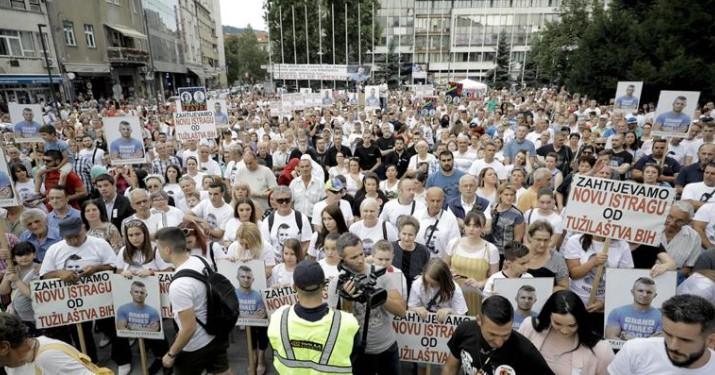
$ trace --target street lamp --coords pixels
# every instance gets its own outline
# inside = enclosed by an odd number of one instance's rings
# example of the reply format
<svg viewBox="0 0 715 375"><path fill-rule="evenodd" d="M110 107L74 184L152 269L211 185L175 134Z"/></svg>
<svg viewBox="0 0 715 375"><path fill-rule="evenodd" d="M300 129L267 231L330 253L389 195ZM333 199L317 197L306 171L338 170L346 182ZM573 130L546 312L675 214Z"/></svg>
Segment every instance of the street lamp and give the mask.
<svg viewBox="0 0 715 375"><path fill-rule="evenodd" d="M54 90L54 86L52 77L51 68L46 45L42 29L47 26L44 24L37 24L38 29L40 38L47 70L49 82L49 88L52 101L54 104L56 101Z"/></svg>

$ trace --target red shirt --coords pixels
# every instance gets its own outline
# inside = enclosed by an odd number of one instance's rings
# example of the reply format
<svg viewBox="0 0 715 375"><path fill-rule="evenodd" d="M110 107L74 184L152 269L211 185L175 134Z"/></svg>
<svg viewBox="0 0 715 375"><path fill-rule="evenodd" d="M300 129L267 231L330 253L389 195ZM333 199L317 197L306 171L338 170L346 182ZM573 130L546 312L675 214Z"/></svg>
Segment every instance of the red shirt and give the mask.
<svg viewBox="0 0 715 375"><path fill-rule="evenodd" d="M83 189L84 187L83 183L81 179L76 173L72 171L67 176L65 183L65 192L67 196L73 195L78 191ZM45 174L45 182L44 180L45 191L47 192L58 185L60 177L60 171L50 171ZM77 200L72 200L68 202L72 207L77 209L81 209ZM51 207L47 201L46 203L49 209L51 209Z"/></svg>

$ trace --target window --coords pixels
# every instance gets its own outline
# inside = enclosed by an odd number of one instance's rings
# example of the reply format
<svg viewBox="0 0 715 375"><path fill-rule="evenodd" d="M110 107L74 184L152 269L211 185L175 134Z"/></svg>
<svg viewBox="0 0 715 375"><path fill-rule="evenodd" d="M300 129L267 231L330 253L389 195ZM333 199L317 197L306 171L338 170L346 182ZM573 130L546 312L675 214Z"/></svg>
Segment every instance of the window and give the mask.
<svg viewBox="0 0 715 375"><path fill-rule="evenodd" d="M96 48L95 40L94 29L93 25L89 24L85 24L84 27L84 32L86 44L88 48Z"/></svg>
<svg viewBox="0 0 715 375"><path fill-rule="evenodd" d="M73 22L69 21L64 21L63 24L65 41L68 46L76 46L76 40L74 31Z"/></svg>
<svg viewBox="0 0 715 375"><path fill-rule="evenodd" d="M120 4L120 0L106 0L107 3L109 3L119 6Z"/></svg>
<svg viewBox="0 0 715 375"><path fill-rule="evenodd" d="M36 52L33 35L31 32L24 31L20 32L12 30L0 30L0 56L30 57L34 57Z"/></svg>
<svg viewBox="0 0 715 375"><path fill-rule="evenodd" d="M35 11L41 11L41 9L40 0L28 0L29 8L30 10Z"/></svg>
<svg viewBox="0 0 715 375"><path fill-rule="evenodd" d="M12 8L19 9L26 9L24 0L10 0L11 6Z"/></svg>
<svg viewBox="0 0 715 375"><path fill-rule="evenodd" d="M23 56L28 57L36 57L36 51L33 33L26 31L21 31L20 34L23 52Z"/></svg>

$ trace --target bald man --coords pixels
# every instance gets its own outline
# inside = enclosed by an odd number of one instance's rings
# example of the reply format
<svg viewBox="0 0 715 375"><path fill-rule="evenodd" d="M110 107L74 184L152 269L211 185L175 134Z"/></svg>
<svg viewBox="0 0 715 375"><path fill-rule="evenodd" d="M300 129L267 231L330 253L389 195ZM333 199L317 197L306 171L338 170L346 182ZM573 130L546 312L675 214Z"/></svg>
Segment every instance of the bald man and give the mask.
<svg viewBox="0 0 715 375"><path fill-rule="evenodd" d="M420 224L419 230L415 241L426 246L430 252L431 257L443 257L445 253L449 241L460 236L459 224L455 215L449 210L444 210L445 195L443 191L440 187L432 187L426 190L425 197L427 209L415 215Z"/></svg>

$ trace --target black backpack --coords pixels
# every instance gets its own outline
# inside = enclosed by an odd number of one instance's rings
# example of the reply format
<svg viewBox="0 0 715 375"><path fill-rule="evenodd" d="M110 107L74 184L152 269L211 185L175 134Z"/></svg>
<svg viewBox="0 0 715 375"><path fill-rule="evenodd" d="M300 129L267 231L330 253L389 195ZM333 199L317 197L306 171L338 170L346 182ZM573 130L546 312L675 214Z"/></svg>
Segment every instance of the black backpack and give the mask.
<svg viewBox="0 0 715 375"><path fill-rule="evenodd" d="M191 277L204 283L207 290L207 321L203 322L196 318L197 322L211 335L226 337L231 332L237 321L239 316L239 303L235 292L235 288L229 280L224 276L214 271L207 261L201 257L196 256L205 265L203 273L192 270L186 269L176 272L172 278L172 282L181 277Z"/></svg>
<svg viewBox="0 0 715 375"><path fill-rule="evenodd" d="M300 239L300 235L302 234L302 226L303 226L301 213L297 210L293 210L294 212L294 216L298 230L298 239ZM268 229L269 235L272 230L274 224L276 211L273 211L268 217L268 223L269 227Z"/></svg>

